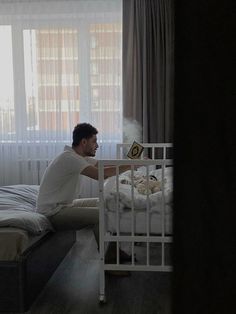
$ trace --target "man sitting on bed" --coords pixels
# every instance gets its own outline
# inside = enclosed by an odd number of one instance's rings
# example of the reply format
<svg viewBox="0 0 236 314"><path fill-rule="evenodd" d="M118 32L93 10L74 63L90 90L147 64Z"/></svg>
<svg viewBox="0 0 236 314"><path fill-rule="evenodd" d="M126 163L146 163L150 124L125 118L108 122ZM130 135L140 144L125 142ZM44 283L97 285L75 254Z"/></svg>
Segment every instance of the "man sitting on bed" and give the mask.
<svg viewBox="0 0 236 314"><path fill-rule="evenodd" d="M99 223L98 198L82 199L78 199L81 182L81 174L96 180L98 180L98 174L97 161L93 158L98 147L97 140L97 129L87 123L81 123L76 125L73 131L73 140L72 147L65 146L64 151L56 157L48 166L42 178L37 199L37 205L38 211L48 217L52 224L55 230L77 230L91 225L96 239L99 248ZM105 167L104 172L105 179L116 174L116 167ZM110 262L115 259L115 247L108 250L106 258ZM130 260L130 256L120 250L120 262ZM128 170L129 166L123 166L119 167L120 173Z"/></svg>

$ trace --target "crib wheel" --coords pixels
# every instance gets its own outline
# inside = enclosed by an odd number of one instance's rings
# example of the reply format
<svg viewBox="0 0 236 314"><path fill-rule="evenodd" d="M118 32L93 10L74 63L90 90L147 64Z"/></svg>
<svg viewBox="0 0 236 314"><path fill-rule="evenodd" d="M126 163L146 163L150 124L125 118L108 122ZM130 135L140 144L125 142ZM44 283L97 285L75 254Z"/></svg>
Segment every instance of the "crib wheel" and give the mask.
<svg viewBox="0 0 236 314"><path fill-rule="evenodd" d="M100 295L99 298L99 303L101 304L105 304L106 303L106 299L105 295Z"/></svg>

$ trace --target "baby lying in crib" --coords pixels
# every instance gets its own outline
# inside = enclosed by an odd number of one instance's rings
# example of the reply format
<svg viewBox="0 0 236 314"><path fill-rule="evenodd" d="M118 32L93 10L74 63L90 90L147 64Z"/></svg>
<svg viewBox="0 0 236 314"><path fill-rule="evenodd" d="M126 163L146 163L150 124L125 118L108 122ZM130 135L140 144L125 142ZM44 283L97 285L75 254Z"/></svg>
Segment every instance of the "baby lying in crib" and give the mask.
<svg viewBox="0 0 236 314"><path fill-rule="evenodd" d="M125 178L121 179L120 183L123 184L127 184L132 185L132 183L139 193L144 195L151 194L161 191L161 182L153 175L149 175L148 177L144 175L141 175L136 173L133 177L133 183L132 181L129 174L129 178Z"/></svg>
<svg viewBox="0 0 236 314"><path fill-rule="evenodd" d="M151 172L147 178L146 172L138 171L134 171L133 173L129 170L125 172L120 175L118 181L116 176L109 178L106 182L104 186L104 194L105 198L106 208L111 211L115 211L118 205L120 212L133 207L137 210L144 210L147 206L147 196L150 203L150 209L154 211L160 211L161 209L163 198L163 188L164 186L165 203L168 204L172 203L172 194L173 190L172 181L172 169L168 167L165 171L164 181L162 183L162 169L157 169Z"/></svg>

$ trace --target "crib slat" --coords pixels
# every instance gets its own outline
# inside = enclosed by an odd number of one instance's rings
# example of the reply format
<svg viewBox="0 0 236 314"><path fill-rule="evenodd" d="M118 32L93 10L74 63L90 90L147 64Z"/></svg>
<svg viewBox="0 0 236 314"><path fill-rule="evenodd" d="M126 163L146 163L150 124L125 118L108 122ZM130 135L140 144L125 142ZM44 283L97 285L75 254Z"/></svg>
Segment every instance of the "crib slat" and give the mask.
<svg viewBox="0 0 236 314"><path fill-rule="evenodd" d="M131 234L134 238L135 234L135 230L134 226L135 222L134 202L134 167L132 164L131 169L131 201L131 211L132 213L131 218L132 216L131 223ZM134 264L134 243L132 240L131 245L131 262L133 266Z"/></svg>
<svg viewBox="0 0 236 314"><path fill-rule="evenodd" d="M134 227L134 214L135 216L134 209L134 167L132 164L131 171L131 213L132 211L131 220L131 233L133 237L135 232Z"/></svg>
<svg viewBox="0 0 236 314"><path fill-rule="evenodd" d="M104 238L104 232L105 228L104 219L104 212L105 206L103 190L104 184L104 169L103 165L99 163L98 165L99 179L99 244L100 264L100 270L99 279L100 277L99 284L99 297L102 301L105 297L105 277L104 268L105 252L104 243L105 245Z"/></svg>
<svg viewBox="0 0 236 314"><path fill-rule="evenodd" d="M118 236L120 235L120 231L119 214L120 203L119 198L119 167L117 164L116 169L116 191L117 189L116 198L116 231ZM119 248L119 239L117 239L116 242L116 263L118 264L120 263Z"/></svg>
<svg viewBox="0 0 236 314"><path fill-rule="evenodd" d="M147 190L148 192L146 198L147 202L146 213L146 223L147 237L151 236L150 235L150 208L149 191L149 166L146 166L147 185ZM147 260L147 266L150 265L150 246L148 241L147 243L146 252L147 252L146 256Z"/></svg>
<svg viewBox="0 0 236 314"><path fill-rule="evenodd" d="M162 197L161 212L162 230L162 236L164 239L165 233L165 180L165 174L164 170L166 169L163 164L161 173L162 181L161 186L162 184ZM162 254L161 253L162 261L162 265L166 264L165 263L165 243L163 242L161 242L161 246Z"/></svg>

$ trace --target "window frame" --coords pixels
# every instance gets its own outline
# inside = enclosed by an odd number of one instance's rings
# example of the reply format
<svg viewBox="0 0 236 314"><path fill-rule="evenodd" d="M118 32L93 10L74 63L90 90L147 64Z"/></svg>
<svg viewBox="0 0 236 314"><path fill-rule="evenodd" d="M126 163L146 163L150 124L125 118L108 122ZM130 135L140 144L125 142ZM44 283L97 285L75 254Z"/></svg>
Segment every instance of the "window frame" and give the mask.
<svg viewBox="0 0 236 314"><path fill-rule="evenodd" d="M31 142L27 128L27 110L26 87L25 73L24 56L24 30L57 28L69 27L78 30L78 72L83 79L79 79L80 99L80 105L79 112L81 121L91 121L92 110L91 93L88 91L93 89L92 88L90 77L90 64L88 61L90 58L90 43L89 28L91 24L99 23L103 23L104 21L103 17L99 18L99 15L96 19L90 18L89 14L79 15L67 14L57 15L38 15L29 19L29 16L21 21L19 21L14 15L11 19L11 23L1 23L1 25L7 25L11 26L12 32L12 45L13 79L15 126L15 138L3 140L0 142L26 142L24 141ZM49 142L46 138L39 139L35 138L32 142ZM55 23L52 17L56 18L61 17L60 23ZM68 130L67 138L71 138L71 130ZM120 110L122 116L122 102L119 111ZM112 18L110 22L115 23ZM109 17L106 23L109 23ZM122 84L120 88L122 93Z"/></svg>

